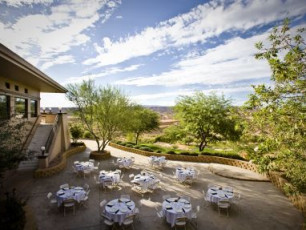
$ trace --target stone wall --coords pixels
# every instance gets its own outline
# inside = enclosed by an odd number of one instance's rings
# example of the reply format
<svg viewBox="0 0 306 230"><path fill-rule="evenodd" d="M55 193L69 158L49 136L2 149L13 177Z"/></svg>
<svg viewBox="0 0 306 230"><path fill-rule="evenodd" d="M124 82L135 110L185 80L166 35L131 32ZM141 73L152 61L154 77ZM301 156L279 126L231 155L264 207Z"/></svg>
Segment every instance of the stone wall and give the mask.
<svg viewBox="0 0 306 230"><path fill-rule="evenodd" d="M173 154L166 154L150 152L137 149L131 148L113 143L108 144L115 148L141 155L146 156L165 156L169 160L187 161L191 162L212 163L216 163L229 165L253 171L259 173L256 165L252 163L244 161L234 159L230 159L221 157L201 155L202 156L190 156ZM294 195L289 195L284 192L284 186L290 183L282 177L280 173L274 172L268 172L268 176L272 183L282 191L287 196L294 206L303 212L304 217L306 217L306 194Z"/></svg>
<svg viewBox="0 0 306 230"><path fill-rule="evenodd" d="M123 150L141 155L148 156L164 156L169 160L186 161L191 162L212 163L217 163L229 165L238 167L256 172L258 172L256 165L253 164L249 162L221 157L213 156L202 155L198 156L178 155L179 154L167 154L150 152L137 149L131 148L113 143L110 143L109 145L116 148Z"/></svg>

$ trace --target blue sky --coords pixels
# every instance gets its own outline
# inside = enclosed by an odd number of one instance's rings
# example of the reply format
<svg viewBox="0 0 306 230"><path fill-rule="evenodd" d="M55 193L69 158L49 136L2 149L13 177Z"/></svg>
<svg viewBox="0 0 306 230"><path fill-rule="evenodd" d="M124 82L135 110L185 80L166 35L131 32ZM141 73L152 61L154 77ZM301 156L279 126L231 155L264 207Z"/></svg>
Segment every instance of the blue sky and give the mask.
<svg viewBox="0 0 306 230"><path fill-rule="evenodd" d="M114 85L118 87L134 101L144 105L174 105L178 95L192 95L193 91L216 92L232 99L234 105L240 105L247 100L247 95L253 91L251 85L264 83L268 84L271 73L266 61L255 60L254 55L256 51L254 44L259 41L265 41L272 27L280 25L284 18L289 17L294 28L306 25L306 5L304 0L233 0L229 1L173 0L89 0L85 1L65 0L0 0L0 42L8 47L61 84L77 83L90 78L95 80L97 85ZM65 98L64 94L42 94L41 107L72 106Z"/></svg>

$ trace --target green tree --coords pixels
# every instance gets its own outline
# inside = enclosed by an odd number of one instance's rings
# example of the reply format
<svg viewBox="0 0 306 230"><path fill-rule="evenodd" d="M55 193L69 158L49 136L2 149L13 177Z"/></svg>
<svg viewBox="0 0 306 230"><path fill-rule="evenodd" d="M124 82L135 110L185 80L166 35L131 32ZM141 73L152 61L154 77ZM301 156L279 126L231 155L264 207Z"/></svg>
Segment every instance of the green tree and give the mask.
<svg viewBox="0 0 306 230"><path fill-rule="evenodd" d="M190 135L195 137L199 144L199 151L203 151L204 149L210 141L224 137L229 138L231 137L230 133L233 133L235 126L235 122L229 118L230 105L230 101L224 98L223 96L219 97L214 94L206 95L201 92L197 92L192 96L180 96L174 110L175 110L176 116L180 121L181 126L185 127L186 132Z"/></svg>
<svg viewBox="0 0 306 230"><path fill-rule="evenodd" d="M72 125L70 128L70 132L74 143L76 143L78 140L79 139L82 137L84 132L81 126L76 124Z"/></svg>
<svg viewBox="0 0 306 230"><path fill-rule="evenodd" d="M11 117L11 120L0 120L0 177L2 177L3 172L7 170L16 168L21 161L26 159L27 157L26 153L22 149L28 130L27 129L28 122L24 119Z"/></svg>
<svg viewBox="0 0 306 230"><path fill-rule="evenodd" d="M127 117L126 116L129 106L129 101L127 97L121 93L119 89L110 86L102 88L96 87L93 81L89 80L90 81L84 81L80 84L70 84L66 87L68 88L67 98L78 107L77 114L84 125L86 130L89 132L96 141L98 150L103 152L106 146L112 139L115 136L122 130L126 122Z"/></svg>
<svg viewBox="0 0 306 230"><path fill-rule="evenodd" d="M145 132L149 132L158 128L159 126L159 114L154 111L150 109L145 108L139 105L135 105L130 108L130 112L128 124L128 131L134 133L136 146L137 145L140 135L144 133Z"/></svg>
<svg viewBox="0 0 306 230"><path fill-rule="evenodd" d="M290 32L289 21L287 18L281 28L274 28L268 39L270 44L269 47L264 47L263 42L259 42L255 45L259 50L255 57L259 59L267 60L270 66L272 73L271 79L274 84L273 86L267 86L263 85L253 86L255 92L249 96L249 100L246 104L246 108L250 111L251 118L248 123L246 136L251 133L256 135L258 145L251 154L260 167L262 171L271 170L280 170L284 172L286 176L298 190L305 191L306 187L306 156L305 151L306 147L305 130L306 119L305 112L306 99L305 95L306 87L306 64L305 43L303 39L305 35L305 28L298 29Z"/></svg>

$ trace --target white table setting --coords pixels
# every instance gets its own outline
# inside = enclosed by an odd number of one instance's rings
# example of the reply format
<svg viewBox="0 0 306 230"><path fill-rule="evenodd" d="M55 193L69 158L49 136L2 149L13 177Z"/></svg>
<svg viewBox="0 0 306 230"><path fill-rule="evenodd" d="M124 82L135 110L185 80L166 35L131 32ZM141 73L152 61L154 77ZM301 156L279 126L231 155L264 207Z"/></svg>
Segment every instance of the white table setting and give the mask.
<svg viewBox="0 0 306 230"><path fill-rule="evenodd" d="M166 160L165 156L158 157L156 156L150 156L149 159L149 164L153 167L164 167L165 163L166 165Z"/></svg>
<svg viewBox="0 0 306 230"><path fill-rule="evenodd" d="M63 202L63 201L68 199L72 199L78 202L78 203L84 199L86 195L86 191L81 187L76 187L72 186L69 188L63 188L58 191L57 190L56 197L59 207Z"/></svg>
<svg viewBox="0 0 306 230"><path fill-rule="evenodd" d="M119 158L117 159L117 163L119 167L129 168L134 163L133 159L129 158L128 158L122 157L124 158Z"/></svg>
<svg viewBox="0 0 306 230"><path fill-rule="evenodd" d="M155 184L160 182L161 181L154 176L154 175L147 173L142 173L137 175L136 175L131 182L139 186L144 190L147 190L151 188Z"/></svg>
<svg viewBox="0 0 306 230"><path fill-rule="evenodd" d="M88 171L93 171L94 169L94 163L89 161L85 161L83 162L78 162L74 164L75 168L79 171L90 170Z"/></svg>
<svg viewBox="0 0 306 230"><path fill-rule="evenodd" d="M121 225L125 218L130 215L134 213L135 208L135 204L132 200L124 198L119 198L121 199L116 199L112 200L106 204L105 208L105 212L104 214L113 221Z"/></svg>
<svg viewBox="0 0 306 230"><path fill-rule="evenodd" d="M217 203L222 199L226 198L226 199L230 200L234 198L234 192L225 188L223 188L219 186L213 186L209 188L206 194L206 199L210 201L210 202Z"/></svg>
<svg viewBox="0 0 306 230"><path fill-rule="evenodd" d="M120 180L120 172L116 171L108 171L110 172L105 171L101 170L103 171L100 171L99 176L99 180L103 187L104 189L105 187L105 183L108 182L112 182L113 184L117 184Z"/></svg>
<svg viewBox="0 0 306 230"><path fill-rule="evenodd" d="M165 199L162 205L162 209L167 221L171 226L172 228L175 224L175 222L176 218L181 217L186 217L190 219L192 214L192 207L191 203L187 200L179 197L174 197L176 198L171 198Z"/></svg>
<svg viewBox="0 0 306 230"><path fill-rule="evenodd" d="M179 181L182 182L186 181L188 179L194 179L196 176L196 171L194 169L190 168L182 168L178 167L180 168L176 168L176 176Z"/></svg>

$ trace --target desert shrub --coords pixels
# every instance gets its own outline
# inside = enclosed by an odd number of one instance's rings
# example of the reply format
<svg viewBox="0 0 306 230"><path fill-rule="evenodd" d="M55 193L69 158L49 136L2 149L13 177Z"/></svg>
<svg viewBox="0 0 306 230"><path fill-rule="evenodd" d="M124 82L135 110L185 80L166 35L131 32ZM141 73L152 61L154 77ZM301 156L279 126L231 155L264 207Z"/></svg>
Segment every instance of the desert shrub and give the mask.
<svg viewBox="0 0 306 230"><path fill-rule="evenodd" d="M162 151L161 150L157 150L154 152L158 153L162 153Z"/></svg>
<svg viewBox="0 0 306 230"><path fill-rule="evenodd" d="M92 139L93 138L92 134L88 131L85 131L83 135L84 138Z"/></svg>
<svg viewBox="0 0 306 230"><path fill-rule="evenodd" d="M151 152L153 152L153 150L151 148L147 147L140 147L140 150Z"/></svg>
<svg viewBox="0 0 306 230"><path fill-rule="evenodd" d="M118 141L115 143L121 145L122 143L122 141Z"/></svg>
<svg viewBox="0 0 306 230"><path fill-rule="evenodd" d="M133 147L136 149L140 149L141 146L137 145Z"/></svg>
<svg viewBox="0 0 306 230"><path fill-rule="evenodd" d="M184 155L190 155L190 153L188 152L182 152L179 154Z"/></svg>
<svg viewBox="0 0 306 230"><path fill-rule="evenodd" d="M135 147L134 146L134 145L128 143L127 142L125 146L131 148Z"/></svg>
<svg viewBox="0 0 306 230"><path fill-rule="evenodd" d="M84 132L84 131L80 125L72 125L70 128L70 132L74 143L75 141L75 144L78 140L79 139L83 136Z"/></svg>
<svg viewBox="0 0 306 230"><path fill-rule="evenodd" d="M171 150L170 150L165 153L169 154L176 154L175 151Z"/></svg>

